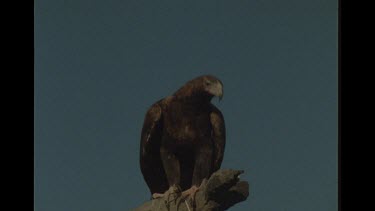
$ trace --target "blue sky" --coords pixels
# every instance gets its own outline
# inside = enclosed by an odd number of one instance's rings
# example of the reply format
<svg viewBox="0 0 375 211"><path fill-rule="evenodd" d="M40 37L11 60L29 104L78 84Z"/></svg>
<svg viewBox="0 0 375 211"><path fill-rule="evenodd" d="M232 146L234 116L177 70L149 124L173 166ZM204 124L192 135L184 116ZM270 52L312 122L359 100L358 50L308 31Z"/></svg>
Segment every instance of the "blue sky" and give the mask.
<svg viewBox="0 0 375 211"><path fill-rule="evenodd" d="M222 168L244 169L245 173L241 178L250 182L250 195L247 201L238 204L230 210L281 211L317 210L328 211L337 210L337 145L338 115L337 16L338 10L337 1L310 0L258 1L175 1L65 0L35 0L35 7L35 160L35 211L76 211L129 210L136 207L148 199L149 194L140 172L138 158L140 133L145 112L152 103L171 94L188 80L203 74L214 74L224 83L224 99L220 102L212 100L222 112L226 121L227 141Z"/></svg>

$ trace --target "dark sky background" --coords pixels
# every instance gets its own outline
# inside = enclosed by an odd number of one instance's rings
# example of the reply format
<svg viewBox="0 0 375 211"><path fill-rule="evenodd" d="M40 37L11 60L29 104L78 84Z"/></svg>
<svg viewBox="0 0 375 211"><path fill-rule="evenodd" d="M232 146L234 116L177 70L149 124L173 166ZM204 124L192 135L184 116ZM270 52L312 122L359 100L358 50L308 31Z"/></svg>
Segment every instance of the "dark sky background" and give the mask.
<svg viewBox="0 0 375 211"><path fill-rule="evenodd" d="M235 206L230 210L276 211L331 211L337 209L337 188L338 184L337 159L338 108L337 23L337 0L272 0L199 1L163 0L158 1L130 0L35 0L35 207L35 211L125 211L138 206L149 198L148 189L141 175L138 158L140 133L145 113L152 103L172 93L187 81L202 74L213 74L224 82L224 97L222 101L212 100L224 114L227 130L227 144L222 168L244 169L245 173L241 178L250 182L250 195L248 200Z"/></svg>

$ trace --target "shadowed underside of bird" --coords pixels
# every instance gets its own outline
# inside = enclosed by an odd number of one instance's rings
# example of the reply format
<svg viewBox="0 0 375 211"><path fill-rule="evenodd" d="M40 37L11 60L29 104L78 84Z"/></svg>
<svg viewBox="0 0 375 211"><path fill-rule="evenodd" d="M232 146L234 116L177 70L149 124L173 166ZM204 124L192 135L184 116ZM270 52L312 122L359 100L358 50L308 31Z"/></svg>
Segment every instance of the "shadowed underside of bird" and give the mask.
<svg viewBox="0 0 375 211"><path fill-rule="evenodd" d="M162 193L167 193L173 197L173 195L185 195L193 198L203 180L209 178L211 174L219 169L223 159L225 144L225 128L223 116L219 110L211 103L211 99L215 96L222 98L223 94L223 85L221 81L212 75L201 76L189 81L172 95L161 100L152 105L148 110L145 117L141 134L140 155L140 164L142 173L153 197L165 196Z"/></svg>

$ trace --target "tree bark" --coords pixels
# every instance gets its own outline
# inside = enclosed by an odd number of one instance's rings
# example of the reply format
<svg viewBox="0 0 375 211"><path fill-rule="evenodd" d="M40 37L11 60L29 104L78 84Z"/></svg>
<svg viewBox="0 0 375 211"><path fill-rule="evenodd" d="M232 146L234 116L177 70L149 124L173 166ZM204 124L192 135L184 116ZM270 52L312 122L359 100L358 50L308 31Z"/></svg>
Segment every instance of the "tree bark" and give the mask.
<svg viewBox="0 0 375 211"><path fill-rule="evenodd" d="M209 179L203 181L201 186L195 197L195 203L191 203L190 199L184 199L180 196L175 200L168 202L167 197L154 199L144 203L132 211L220 211L229 209L232 206L247 199L249 192L249 184L245 181L240 181L239 177L244 171L240 170L224 169L213 173Z"/></svg>

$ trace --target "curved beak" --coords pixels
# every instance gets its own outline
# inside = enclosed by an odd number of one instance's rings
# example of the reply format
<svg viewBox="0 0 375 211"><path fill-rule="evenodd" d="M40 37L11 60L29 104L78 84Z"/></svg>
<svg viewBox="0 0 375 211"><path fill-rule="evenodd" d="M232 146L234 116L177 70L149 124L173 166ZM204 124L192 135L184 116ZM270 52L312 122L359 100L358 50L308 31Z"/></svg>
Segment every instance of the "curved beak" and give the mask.
<svg viewBox="0 0 375 211"><path fill-rule="evenodd" d="M223 96L223 84L221 82L217 82L214 88L213 93L213 94L219 98L219 102L222 100Z"/></svg>

